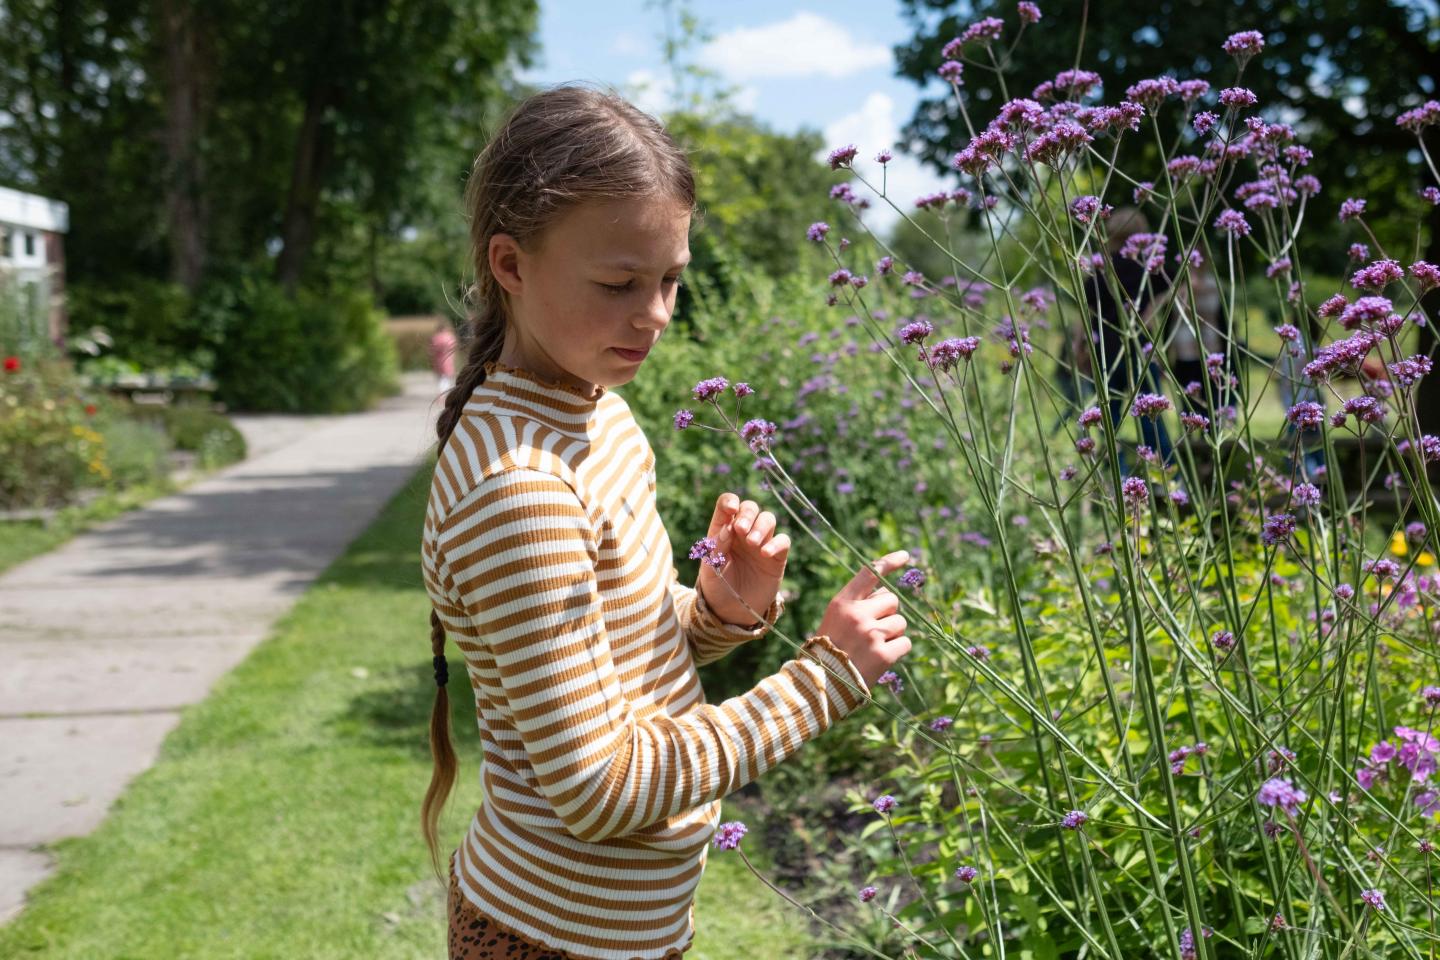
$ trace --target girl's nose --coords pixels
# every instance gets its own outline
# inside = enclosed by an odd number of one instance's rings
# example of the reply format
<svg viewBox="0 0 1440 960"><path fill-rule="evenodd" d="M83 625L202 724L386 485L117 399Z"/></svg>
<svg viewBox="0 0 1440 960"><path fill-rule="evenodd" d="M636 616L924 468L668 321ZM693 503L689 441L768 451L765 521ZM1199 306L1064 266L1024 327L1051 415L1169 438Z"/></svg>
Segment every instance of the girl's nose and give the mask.
<svg viewBox="0 0 1440 960"><path fill-rule="evenodd" d="M661 292L651 299L646 311L645 318L649 327L656 329L663 330L670 320L671 310L665 294Z"/></svg>

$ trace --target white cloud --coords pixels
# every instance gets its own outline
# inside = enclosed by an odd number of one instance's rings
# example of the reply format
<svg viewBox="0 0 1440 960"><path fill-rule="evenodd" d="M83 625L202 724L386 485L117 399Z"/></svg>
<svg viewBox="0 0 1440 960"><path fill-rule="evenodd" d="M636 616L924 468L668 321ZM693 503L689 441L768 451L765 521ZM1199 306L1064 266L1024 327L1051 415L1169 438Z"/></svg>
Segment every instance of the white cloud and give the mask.
<svg viewBox="0 0 1440 960"><path fill-rule="evenodd" d="M645 40L633 31L623 30L614 34L611 38L609 52L615 55L624 56L640 56L646 54L649 49Z"/></svg>
<svg viewBox="0 0 1440 960"><path fill-rule="evenodd" d="M668 73L661 75L646 69L637 69L628 74L622 89L626 97L640 109L658 118L672 103L673 81Z"/></svg>
<svg viewBox="0 0 1440 960"><path fill-rule="evenodd" d="M858 110L837 119L826 126L823 132L826 145L816 157L823 161L832 149L852 143L859 149L852 165L873 185L873 191L856 179L852 185L856 194L870 200L871 206L861 216L876 233L886 233L901 218L891 203L908 213L913 211L916 197L943 189L952 190L957 185L954 176L943 176L911 157L901 154L896 145L900 135L894 100L886 94L874 91L867 97ZM883 168L873 157L882 149L890 149L895 157ZM882 174L886 198L881 198Z"/></svg>
<svg viewBox="0 0 1440 960"><path fill-rule="evenodd" d="M644 68L630 71L622 88L628 99L647 112L657 117L672 107L674 85L672 75L667 72L660 73ZM731 103L736 112L753 114L759 101L759 91L755 86L741 84L733 86Z"/></svg>
<svg viewBox="0 0 1440 960"><path fill-rule="evenodd" d="M736 80L763 77L817 75L836 78L868 69L891 65L892 53L888 46L864 42L852 36L848 29L837 22L802 10L786 20L757 27L742 27L718 35L700 52L699 61Z"/></svg>

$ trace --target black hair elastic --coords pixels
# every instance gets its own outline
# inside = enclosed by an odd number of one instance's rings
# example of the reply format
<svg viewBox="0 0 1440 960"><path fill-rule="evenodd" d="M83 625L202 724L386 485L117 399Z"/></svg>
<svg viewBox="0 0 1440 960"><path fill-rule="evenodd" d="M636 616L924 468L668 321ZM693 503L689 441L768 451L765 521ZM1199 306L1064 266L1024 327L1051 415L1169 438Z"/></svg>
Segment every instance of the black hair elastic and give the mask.
<svg viewBox="0 0 1440 960"><path fill-rule="evenodd" d="M433 660L435 675L437 686L444 687L448 682L448 670L445 655L434 655Z"/></svg>

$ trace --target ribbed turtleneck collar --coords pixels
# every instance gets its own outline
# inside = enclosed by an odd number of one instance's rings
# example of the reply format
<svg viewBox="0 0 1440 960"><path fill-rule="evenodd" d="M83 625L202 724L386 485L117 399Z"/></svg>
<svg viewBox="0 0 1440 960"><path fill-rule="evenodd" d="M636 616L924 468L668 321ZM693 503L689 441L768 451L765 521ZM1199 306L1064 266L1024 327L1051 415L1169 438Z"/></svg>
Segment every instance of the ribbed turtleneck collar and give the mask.
<svg viewBox="0 0 1440 960"><path fill-rule="evenodd" d="M529 395L533 400L572 413L592 413L609 390L603 385L596 384L596 393L589 397L578 387L494 360L490 360L483 363L486 374L486 385L510 394L520 393Z"/></svg>

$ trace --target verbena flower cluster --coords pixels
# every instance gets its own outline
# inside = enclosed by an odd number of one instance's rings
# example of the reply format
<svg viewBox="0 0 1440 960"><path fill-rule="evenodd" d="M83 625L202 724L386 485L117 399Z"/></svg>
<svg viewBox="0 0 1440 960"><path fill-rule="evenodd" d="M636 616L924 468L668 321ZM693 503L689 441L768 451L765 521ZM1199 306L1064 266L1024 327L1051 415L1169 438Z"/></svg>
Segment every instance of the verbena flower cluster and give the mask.
<svg viewBox="0 0 1440 960"><path fill-rule="evenodd" d="M1138 76L1114 92L1081 63L989 103L969 94L978 73L1005 69L1006 51L1052 23L1035 3L1019 3L1012 18L984 17L959 29L934 62L962 136L946 150L954 185L904 203L884 194L861 150L884 168L890 144L837 145L827 163L850 180L827 191L835 211L794 239L829 256L813 283L819 326L773 347L756 343L755 368L773 372L756 399L788 414L745 419L726 376L703 378L690 391L702 412L744 441L763 484L820 544L859 564L878 537L923 543L926 559L894 576L918 656L878 677L884 719L867 728L888 788L853 792L851 812L885 818L854 841L871 869L857 897L870 910L919 894L884 927L918 956L979 956L996 949L1052 956L1061 930L1069 953L1104 956L1423 956L1440 808L1440 660L1440 506L1433 481L1440 447L1419 400L1435 369L1426 295L1440 287L1440 268L1374 227L1395 201L1321 185L1299 122L1245 85L1271 58L1262 29L1238 31L1217 46L1213 77ZM1430 141L1440 105L1417 94L1388 112L1416 159L1395 155L1396 181L1415 175L1422 204L1440 204ZM915 264L867 228L865 189L923 227L952 273ZM1144 170L1113 166L1127 142L1143 143ZM1323 245L1344 274L1329 277L1306 261ZM715 544L704 538L690 557L714 563ZM676 430L693 428L697 413L679 409Z"/></svg>

